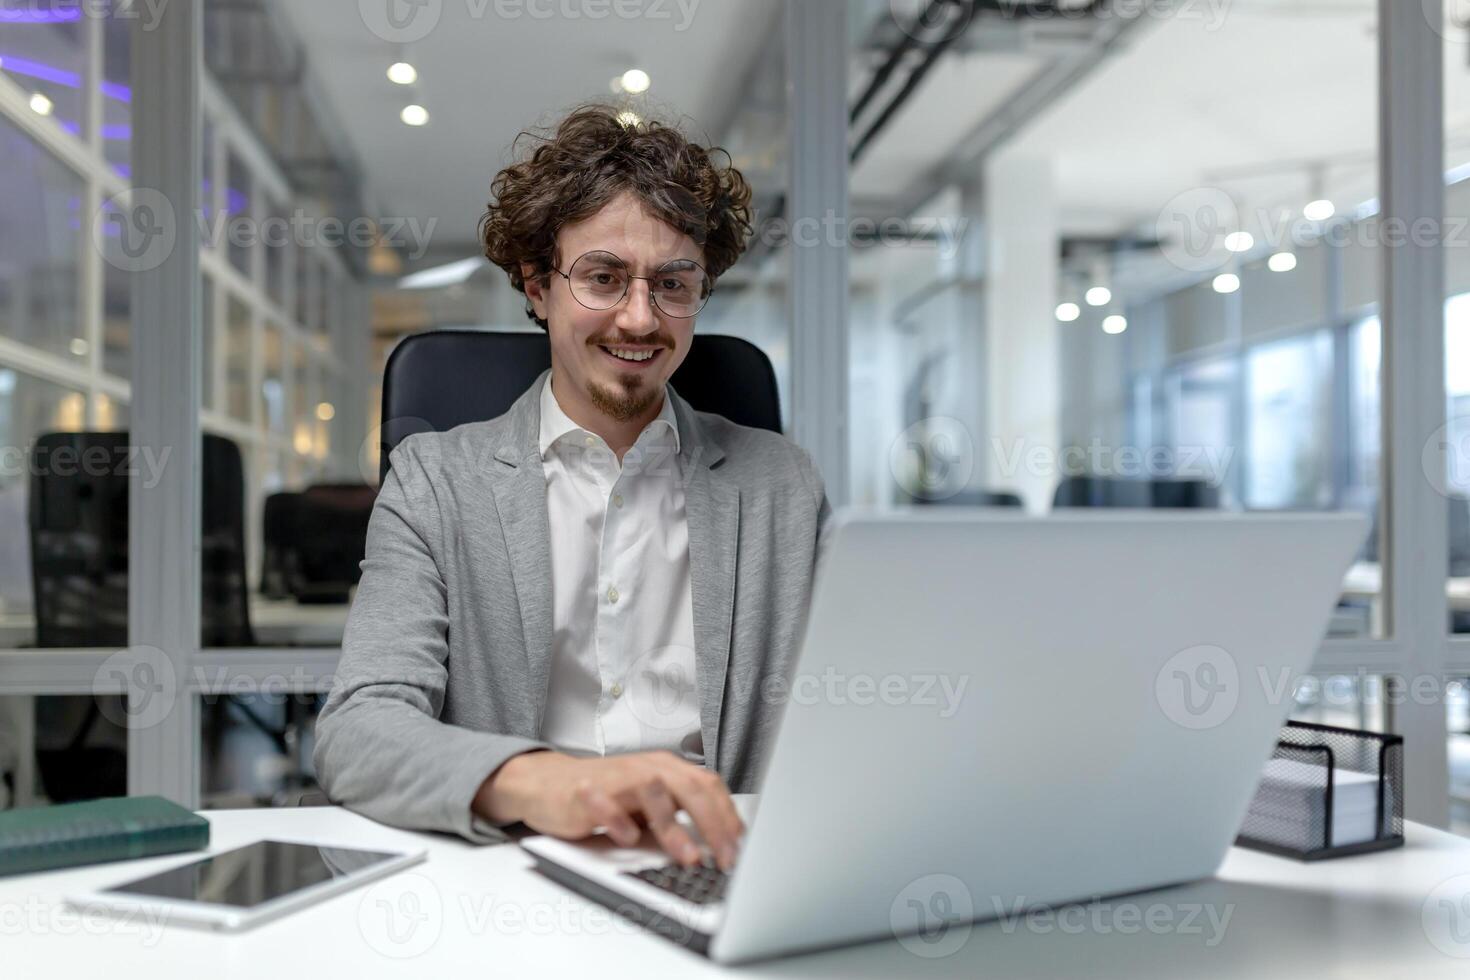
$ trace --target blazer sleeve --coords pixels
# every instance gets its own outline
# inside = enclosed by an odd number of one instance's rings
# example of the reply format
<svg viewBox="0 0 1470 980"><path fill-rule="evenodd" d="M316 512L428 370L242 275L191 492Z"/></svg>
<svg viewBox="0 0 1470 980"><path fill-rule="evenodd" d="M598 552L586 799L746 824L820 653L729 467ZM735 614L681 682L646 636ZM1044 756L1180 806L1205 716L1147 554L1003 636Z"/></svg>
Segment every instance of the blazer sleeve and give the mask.
<svg viewBox="0 0 1470 980"><path fill-rule="evenodd" d="M443 540L438 504L428 471L411 445L424 437L409 437L395 451L370 518L362 576L348 620L336 679L317 721L314 760L321 787L335 801L380 822L411 829L453 832L477 844L503 842L507 835L471 812L471 802L482 783L512 756L548 745L531 739L465 728L440 721L447 683L447 588L433 553Z"/></svg>

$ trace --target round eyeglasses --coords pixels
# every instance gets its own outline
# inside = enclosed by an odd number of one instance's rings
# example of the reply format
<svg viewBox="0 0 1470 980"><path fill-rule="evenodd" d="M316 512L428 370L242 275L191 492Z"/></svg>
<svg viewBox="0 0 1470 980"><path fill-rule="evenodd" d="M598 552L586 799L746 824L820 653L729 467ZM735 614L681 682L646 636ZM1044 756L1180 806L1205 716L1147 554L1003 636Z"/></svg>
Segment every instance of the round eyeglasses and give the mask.
<svg viewBox="0 0 1470 980"><path fill-rule="evenodd" d="M604 251L591 251L580 256L566 273L552 265L552 270L566 278L573 296L585 308L596 311L605 311L618 305L628 293L632 279L642 279L648 283L652 303L664 314L676 318L691 318L703 308L713 290L709 276L699 264L691 260L674 260L663 265L650 276L633 276L626 263L616 254Z"/></svg>

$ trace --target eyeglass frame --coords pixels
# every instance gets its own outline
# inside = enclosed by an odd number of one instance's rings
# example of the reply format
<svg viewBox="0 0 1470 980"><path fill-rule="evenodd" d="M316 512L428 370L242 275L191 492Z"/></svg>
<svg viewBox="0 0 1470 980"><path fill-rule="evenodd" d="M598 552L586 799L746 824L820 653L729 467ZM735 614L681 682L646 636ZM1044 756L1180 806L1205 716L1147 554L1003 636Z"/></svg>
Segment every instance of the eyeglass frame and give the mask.
<svg viewBox="0 0 1470 980"><path fill-rule="evenodd" d="M691 259L672 259L662 265L660 269L675 262L686 262L699 269L709 283L709 288L699 308L690 314L680 315L668 312L659 304L652 286L652 276L638 276L633 274L627 261L615 253L604 249L593 249L579 255L568 268L573 268L582 258L600 252L615 257L626 271L629 281L625 284L623 293L617 300L607 307L598 308L589 306L578 297L576 291L570 285L570 275L551 264L550 269L568 281L570 293L575 301L584 308L594 312L605 312L616 308L628 297L632 280L642 280L648 283L650 301L663 315L678 319L691 319L699 314L707 304L714 291L714 283L706 268L700 263Z"/></svg>

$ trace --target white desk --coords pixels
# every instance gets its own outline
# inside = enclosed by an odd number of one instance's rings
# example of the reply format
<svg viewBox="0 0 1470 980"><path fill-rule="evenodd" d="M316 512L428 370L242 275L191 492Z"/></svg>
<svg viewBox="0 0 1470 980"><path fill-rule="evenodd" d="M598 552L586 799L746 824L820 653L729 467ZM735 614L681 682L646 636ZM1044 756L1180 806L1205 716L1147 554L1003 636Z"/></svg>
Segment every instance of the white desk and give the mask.
<svg viewBox="0 0 1470 980"><path fill-rule="evenodd" d="M403 833L333 807L285 810L210 812L215 851L269 835L370 846L428 846L428 863L247 933L234 936L73 915L59 903L63 894L90 886L104 886L177 863L183 855L0 880L0 944L6 978L121 976L176 980L272 976L352 978L574 976L591 979L706 976L726 971L583 900L529 871L529 859L513 845L480 848L446 836ZM1470 841L1414 825L1404 848L1310 865L1233 849L1215 879L1110 901L1109 908L1161 909L1182 926L1188 909L1207 903L1228 920L1221 931L1200 914L1194 931L1151 932L1138 918L1109 913L1095 929L1092 915L1031 930L1021 921L975 925L955 953L941 958L922 958L893 940L750 965L739 973L759 977L1119 977L1454 977L1470 976ZM1455 902L1457 937L1442 898Z"/></svg>

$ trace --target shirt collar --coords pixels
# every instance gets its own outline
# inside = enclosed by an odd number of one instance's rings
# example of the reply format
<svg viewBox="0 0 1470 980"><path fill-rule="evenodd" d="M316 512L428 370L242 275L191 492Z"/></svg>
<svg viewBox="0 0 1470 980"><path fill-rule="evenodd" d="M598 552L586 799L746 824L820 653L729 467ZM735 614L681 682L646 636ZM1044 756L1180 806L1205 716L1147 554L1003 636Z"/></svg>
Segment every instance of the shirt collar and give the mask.
<svg viewBox="0 0 1470 980"><path fill-rule="evenodd" d="M558 440L571 433L589 433L570 418L562 409L552 391L551 373L547 372L540 395L540 416L539 449L543 459ZM680 452L680 435L670 387L665 385L662 408L658 416L646 426L638 438L642 440L645 435L656 438L662 435L665 430L671 434L675 453Z"/></svg>

